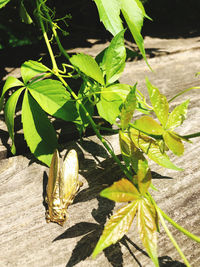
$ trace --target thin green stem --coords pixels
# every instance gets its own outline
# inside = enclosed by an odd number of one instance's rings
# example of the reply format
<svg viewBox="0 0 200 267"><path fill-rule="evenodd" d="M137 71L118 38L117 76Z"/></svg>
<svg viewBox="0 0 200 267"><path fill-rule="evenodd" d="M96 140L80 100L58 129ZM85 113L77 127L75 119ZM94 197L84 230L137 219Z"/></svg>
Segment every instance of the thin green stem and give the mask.
<svg viewBox="0 0 200 267"><path fill-rule="evenodd" d="M173 101L174 99L183 94L191 90L196 89L200 89L200 87L198 86L196 87L194 87L188 88L182 91L173 97L168 101L169 103Z"/></svg>
<svg viewBox="0 0 200 267"><path fill-rule="evenodd" d="M185 229L175 222L166 214L158 207L157 208L165 219L170 223L176 228L184 234L195 241L200 243L200 237L197 236L191 233Z"/></svg>
<svg viewBox="0 0 200 267"><path fill-rule="evenodd" d="M166 224L160 211L161 210L156 207L158 206L155 206L156 209L160 220L162 225L164 229L174 246L177 250L187 267L190 267L191 266L187 259L186 258L184 254L178 245L176 241L171 233L168 228Z"/></svg>
<svg viewBox="0 0 200 267"><path fill-rule="evenodd" d="M196 133L182 136L181 137L188 139L195 138L196 137L200 137L200 132L198 132Z"/></svg>

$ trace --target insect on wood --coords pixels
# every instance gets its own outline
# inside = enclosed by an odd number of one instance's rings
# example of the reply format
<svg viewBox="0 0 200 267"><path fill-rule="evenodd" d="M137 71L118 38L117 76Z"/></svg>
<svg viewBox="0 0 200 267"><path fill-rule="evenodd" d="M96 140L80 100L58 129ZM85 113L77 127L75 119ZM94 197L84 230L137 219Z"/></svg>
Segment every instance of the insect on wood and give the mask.
<svg viewBox="0 0 200 267"><path fill-rule="evenodd" d="M52 159L50 167L49 172L48 182L46 192L47 190L46 203L48 204L48 208L46 214L46 222L55 222L62 226L63 226L68 217L68 213L67 208L72 203L75 196L77 192L82 184L79 182L78 175L78 171L79 167L78 163L78 159L76 151L72 149L67 155L63 163L62 168L60 168L60 160L58 150L55 150Z"/></svg>

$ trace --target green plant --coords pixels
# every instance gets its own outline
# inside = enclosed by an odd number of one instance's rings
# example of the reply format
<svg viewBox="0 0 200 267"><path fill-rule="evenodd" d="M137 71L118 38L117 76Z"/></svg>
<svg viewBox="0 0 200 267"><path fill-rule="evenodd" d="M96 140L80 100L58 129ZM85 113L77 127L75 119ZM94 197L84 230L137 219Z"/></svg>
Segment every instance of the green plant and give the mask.
<svg viewBox="0 0 200 267"><path fill-rule="evenodd" d="M145 98L137 88L137 85L120 84L118 80L125 67L126 51L124 44L124 29L120 16L121 12L136 42L141 53L147 64L141 31L144 17L149 18L145 12L142 3L138 0L128 0L124 1L116 0L109 1L105 0L95 0L101 20L108 31L114 36L109 46L94 59L90 56L82 53L70 57L63 47L58 36L59 26L59 20L55 20L54 12L46 5L46 1L38 0L32 2L36 4L32 17L28 14L22 0L23 11L21 14L26 22L37 22L42 31L52 63L52 69L39 62L30 60L23 63L21 67L22 80L10 77L6 80L0 100L0 110L4 106L4 96L8 90L17 88L7 101L4 110L6 123L12 142L11 152L16 153L14 141L14 118L16 106L20 96L23 95L22 106L22 120L25 139L32 153L40 160L49 166L53 153L58 146L56 133L47 115L74 122L81 134L89 124L97 136L124 173L125 177L100 193L105 197L117 202L129 202L110 218L98 243L93 253L93 258L105 248L121 239L128 230L137 212L139 234L145 248L155 265L159 266L157 254L157 232L159 232L159 221L163 226L166 232L187 266L190 266L166 225L163 218L169 221L172 225L192 239L199 242L200 238L195 236L177 224L159 208L148 191L149 187L153 187L150 167L147 159L149 158L164 167L180 171L181 169L172 163L166 152L169 148L175 155L179 156L183 154L184 150L183 142L188 142L190 138L200 136L200 132L189 136L179 136L173 129L181 125L186 117L187 109L189 101L185 101L169 113L169 104L177 95L168 102L165 96L147 79L146 83L150 98L151 105L147 103ZM101 127L96 125L92 117L95 105L100 116L111 124L116 124L118 128L120 145L124 163L121 162L100 133ZM61 53L65 58L66 62L62 64L62 71L58 66L51 45L52 39L56 42ZM67 80L82 78L82 84L77 94L69 85ZM132 122L133 115L135 110L140 111L143 115L138 119ZM1 7L10 1L0 1ZM156 115L158 120L152 119L152 114ZM118 117L120 122L115 122Z"/></svg>

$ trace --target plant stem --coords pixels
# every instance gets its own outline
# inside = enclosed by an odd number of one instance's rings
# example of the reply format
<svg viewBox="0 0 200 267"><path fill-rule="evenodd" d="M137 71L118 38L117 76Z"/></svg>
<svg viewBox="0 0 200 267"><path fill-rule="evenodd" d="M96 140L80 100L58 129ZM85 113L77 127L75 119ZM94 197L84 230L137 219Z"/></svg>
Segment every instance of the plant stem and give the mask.
<svg viewBox="0 0 200 267"><path fill-rule="evenodd" d="M163 227L165 231L170 239L174 246L177 250L180 255L185 263L187 267L190 267L190 265L184 254L178 245L176 241L166 225L162 215L159 208L156 207L158 206L155 206L160 220Z"/></svg>
<svg viewBox="0 0 200 267"><path fill-rule="evenodd" d="M157 207L164 218L176 228L187 236L195 241L200 243L200 237L197 236L191 233L185 229L175 222L166 214L158 207Z"/></svg>
<svg viewBox="0 0 200 267"><path fill-rule="evenodd" d="M196 137L200 137L200 132L198 132L193 134L181 136L182 137L188 139L195 138Z"/></svg>

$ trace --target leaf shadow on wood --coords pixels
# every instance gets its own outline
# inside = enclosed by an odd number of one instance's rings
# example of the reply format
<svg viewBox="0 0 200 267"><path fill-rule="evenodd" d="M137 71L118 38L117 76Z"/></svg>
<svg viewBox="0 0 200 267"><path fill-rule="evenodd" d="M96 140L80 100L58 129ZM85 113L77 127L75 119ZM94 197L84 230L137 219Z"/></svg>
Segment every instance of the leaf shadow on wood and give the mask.
<svg viewBox="0 0 200 267"><path fill-rule="evenodd" d="M186 267L186 265L178 261L174 261L171 257L167 256L161 256L163 257L159 257L159 261L160 267Z"/></svg>

